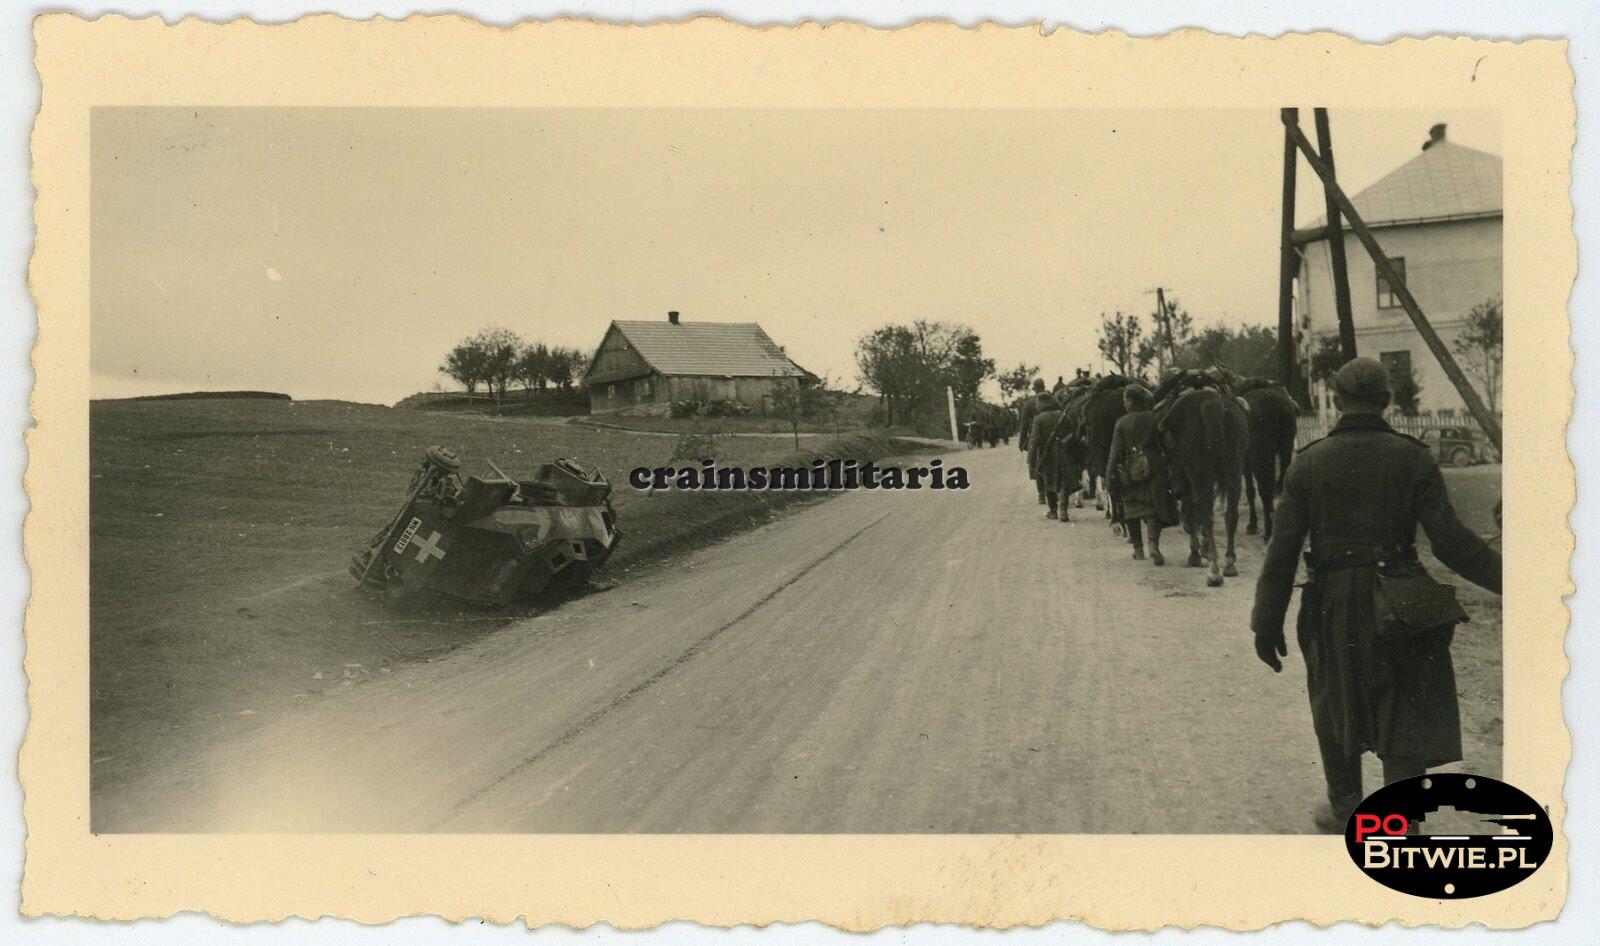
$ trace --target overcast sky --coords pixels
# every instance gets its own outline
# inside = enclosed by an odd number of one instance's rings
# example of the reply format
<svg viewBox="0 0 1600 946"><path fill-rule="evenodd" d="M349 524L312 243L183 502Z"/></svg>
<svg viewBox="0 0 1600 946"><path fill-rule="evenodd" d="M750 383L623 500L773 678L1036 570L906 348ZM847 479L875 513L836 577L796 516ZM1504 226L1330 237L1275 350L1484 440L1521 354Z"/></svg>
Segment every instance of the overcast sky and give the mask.
<svg viewBox="0 0 1600 946"><path fill-rule="evenodd" d="M855 340L881 323L926 318L968 322L1003 368L1024 360L1053 376L1098 363L1094 335L1102 311L1149 312L1162 285L1201 322L1275 322L1282 131L1276 111L461 109L232 109L97 109L92 140L92 369L95 397L200 389L252 388L387 403L442 381L435 369L454 341L485 325L503 324L532 339L593 349L611 318L662 318L674 308L687 320L760 322L802 366L853 388ZM1415 155L1432 122L1448 121L1452 141L1500 154L1498 115L1445 110L1333 110L1331 122L1341 181L1353 193ZM1302 164L1299 221L1321 214L1321 193Z"/></svg>

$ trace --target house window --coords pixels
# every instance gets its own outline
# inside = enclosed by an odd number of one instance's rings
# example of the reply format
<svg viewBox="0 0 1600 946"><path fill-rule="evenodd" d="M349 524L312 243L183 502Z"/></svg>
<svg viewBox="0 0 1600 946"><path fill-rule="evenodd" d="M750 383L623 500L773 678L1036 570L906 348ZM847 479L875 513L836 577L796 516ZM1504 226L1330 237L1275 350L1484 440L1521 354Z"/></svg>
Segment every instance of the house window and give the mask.
<svg viewBox="0 0 1600 946"><path fill-rule="evenodd" d="M1412 369L1411 352L1406 350L1379 353L1379 359L1389 375L1391 386L1397 385L1401 381L1412 377Z"/></svg>
<svg viewBox="0 0 1600 946"><path fill-rule="evenodd" d="M1402 304L1398 296L1383 274L1379 272L1376 277L1376 285L1377 305L1379 309L1388 309L1401 308ZM1401 257L1388 258L1390 265L1394 268L1402 283L1406 280L1405 258Z"/></svg>

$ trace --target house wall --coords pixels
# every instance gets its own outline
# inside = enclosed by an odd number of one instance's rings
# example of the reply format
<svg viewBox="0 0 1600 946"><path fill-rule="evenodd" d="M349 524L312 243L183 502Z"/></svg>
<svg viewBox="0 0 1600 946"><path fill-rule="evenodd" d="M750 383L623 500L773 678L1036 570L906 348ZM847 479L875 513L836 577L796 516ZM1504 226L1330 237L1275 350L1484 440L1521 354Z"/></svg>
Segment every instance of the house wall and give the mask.
<svg viewBox="0 0 1600 946"><path fill-rule="evenodd" d="M627 341L623 335L614 329L609 329L594 357L594 363L587 375L592 379L605 379L637 377L649 373L652 368Z"/></svg>
<svg viewBox="0 0 1600 946"><path fill-rule="evenodd" d="M744 403L760 416L769 416L773 411L773 394L782 387L794 385L797 381L792 379L761 377L747 377L731 378L704 376L678 376L667 379L667 391L671 400L695 400L700 401L729 400Z"/></svg>
<svg viewBox="0 0 1600 946"><path fill-rule="evenodd" d="M1470 309L1502 292L1502 220L1490 219L1441 222L1378 229L1374 232L1386 255L1405 259L1406 285L1448 348L1452 346ZM1379 307L1376 266L1356 237L1347 230L1345 239L1352 312L1359 354L1377 358L1407 352L1421 390L1419 401L1423 410L1464 410L1464 403L1401 307ZM1314 348L1318 339L1338 335L1329 245L1324 239L1304 246L1296 299Z"/></svg>
<svg viewBox="0 0 1600 946"><path fill-rule="evenodd" d="M662 376L654 372L642 376L609 381L591 382L587 385L590 401L591 413L604 413L664 400L663 394L667 386Z"/></svg>
<svg viewBox="0 0 1600 946"><path fill-rule="evenodd" d="M621 410L643 404L693 400L697 401L734 400L747 404L758 416L769 416L773 411L772 395L781 387L797 383L794 379L772 378L729 378L705 376L665 376L652 372L646 376L591 383L589 389L592 414Z"/></svg>

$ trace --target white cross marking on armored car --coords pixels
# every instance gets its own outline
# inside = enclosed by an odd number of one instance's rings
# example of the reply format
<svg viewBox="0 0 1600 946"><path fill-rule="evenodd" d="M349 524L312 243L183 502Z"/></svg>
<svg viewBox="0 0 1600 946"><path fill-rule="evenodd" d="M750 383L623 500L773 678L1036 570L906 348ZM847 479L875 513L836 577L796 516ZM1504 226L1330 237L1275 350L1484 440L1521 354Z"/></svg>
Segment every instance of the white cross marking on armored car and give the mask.
<svg viewBox="0 0 1600 946"><path fill-rule="evenodd" d="M439 546L439 542L442 537L438 531L434 529L426 540L420 538L414 535L411 541L418 546L417 561L425 564L430 556L441 560L445 555L445 550Z"/></svg>

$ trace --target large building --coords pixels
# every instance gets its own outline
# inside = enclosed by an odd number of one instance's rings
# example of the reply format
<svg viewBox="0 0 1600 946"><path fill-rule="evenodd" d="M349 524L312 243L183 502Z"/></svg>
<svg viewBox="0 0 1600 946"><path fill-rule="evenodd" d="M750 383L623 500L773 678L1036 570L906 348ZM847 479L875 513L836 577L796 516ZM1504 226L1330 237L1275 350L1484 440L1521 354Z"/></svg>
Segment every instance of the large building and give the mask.
<svg viewBox="0 0 1600 946"><path fill-rule="evenodd" d="M672 312L662 321L617 320L610 324L583 379L593 414L658 405L664 409L674 401L728 401L746 404L753 413L765 416L774 412L773 395L781 388L816 381L815 376L799 366L755 323L684 322L677 312Z"/></svg>
<svg viewBox="0 0 1600 946"><path fill-rule="evenodd" d="M1502 160L1498 156L1449 142L1444 125L1435 125L1420 153L1351 198L1430 322L1450 347L1472 308L1502 294ZM1465 411L1462 400L1356 236L1346 227L1344 235L1353 322L1359 354L1379 358L1395 373L1410 367L1420 387L1419 404L1424 411ZM1322 339L1338 336L1329 246L1323 218L1295 234L1301 251L1296 303L1310 353ZM1313 391L1321 409L1330 409L1326 388Z"/></svg>

